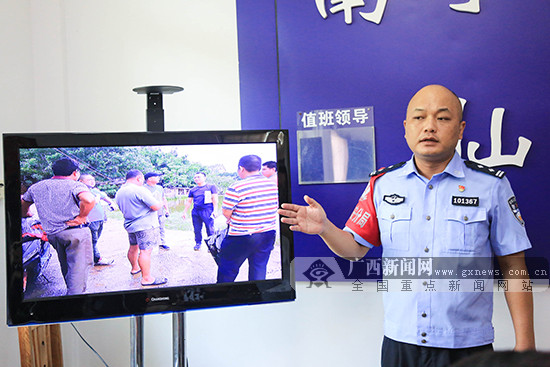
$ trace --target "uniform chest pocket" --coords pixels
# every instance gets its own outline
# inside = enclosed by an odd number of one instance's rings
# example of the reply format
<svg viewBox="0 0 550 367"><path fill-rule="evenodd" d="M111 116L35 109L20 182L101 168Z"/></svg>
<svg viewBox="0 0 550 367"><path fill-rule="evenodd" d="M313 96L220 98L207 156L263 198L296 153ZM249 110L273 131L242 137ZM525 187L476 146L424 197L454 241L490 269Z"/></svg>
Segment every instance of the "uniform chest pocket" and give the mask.
<svg viewBox="0 0 550 367"><path fill-rule="evenodd" d="M408 206L402 205L395 206L382 204L377 211L377 215L379 224L382 246L388 248L403 250L405 251L409 249L410 235L411 212L412 208Z"/></svg>
<svg viewBox="0 0 550 367"><path fill-rule="evenodd" d="M487 219L487 212L486 208L478 207L462 207L458 208L450 208L445 212L446 234L446 247L448 251L460 253L473 252L479 251L487 242L489 235L489 222Z"/></svg>

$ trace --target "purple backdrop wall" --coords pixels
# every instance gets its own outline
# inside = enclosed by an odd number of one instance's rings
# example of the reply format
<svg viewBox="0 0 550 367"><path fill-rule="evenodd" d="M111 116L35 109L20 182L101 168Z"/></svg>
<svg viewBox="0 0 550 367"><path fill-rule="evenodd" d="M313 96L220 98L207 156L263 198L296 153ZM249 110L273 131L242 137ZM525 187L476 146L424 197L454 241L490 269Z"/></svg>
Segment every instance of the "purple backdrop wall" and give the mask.
<svg viewBox="0 0 550 367"><path fill-rule="evenodd" d="M409 159L411 154L404 140L402 123L407 102L415 91L426 84L435 83L446 85L467 101L465 109L466 131L462 146L462 157L471 159L467 153L469 142L481 144L474 156L478 159L492 157L490 132L492 115L495 108L505 108L501 132L502 154L516 155L519 136L532 141L521 167L514 165L499 166L505 171L515 191L534 248L528 255L550 257L548 242L550 231L546 214L550 201L544 176L550 151L550 132L546 103L550 98L550 74L547 64L550 59L550 22L550 2L539 0L480 1L481 11L477 14L452 10L450 5L460 0L388 0L380 25L363 19L360 14L372 11L378 2L373 0L344 12L327 0L238 1L238 23L241 91L242 129L285 127L291 131L292 181L293 201L300 204L305 193L319 200L337 225L343 226L366 184L313 185L301 186L297 184L296 113L300 111L359 106L374 106L377 166L383 166ZM330 252L318 237L296 234L296 256L331 256ZM327 14L326 19L321 16L323 6ZM346 13L351 16L351 22L346 23Z"/></svg>

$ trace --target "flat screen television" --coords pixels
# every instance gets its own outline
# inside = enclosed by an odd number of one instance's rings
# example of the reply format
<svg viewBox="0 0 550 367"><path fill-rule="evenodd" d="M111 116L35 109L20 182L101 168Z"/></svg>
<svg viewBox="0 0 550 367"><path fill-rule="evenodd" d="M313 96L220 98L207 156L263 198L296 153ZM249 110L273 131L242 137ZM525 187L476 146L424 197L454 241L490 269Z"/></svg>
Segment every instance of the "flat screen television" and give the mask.
<svg viewBox="0 0 550 367"><path fill-rule="evenodd" d="M293 238L291 232L277 220L275 241L268 260L265 279L249 280L246 260L234 282L217 282L217 257L227 220L222 215L221 204L228 187L240 179L237 174L239 158L246 155L257 155L263 161L276 161L278 197L279 203L290 201L289 139L287 130L100 133L27 133L3 135L6 226L7 285L7 325L23 325L183 311L193 309L295 300L293 271L291 265L293 258ZM32 208L23 216L22 207L23 193L36 183L53 178L51 164L62 158L68 158L79 165L80 175L92 175L95 179L95 187L103 193L97 196L103 212L102 231L96 246L102 257L100 265L91 267L87 277L87 286L85 292L68 295L57 252L49 243L39 215ZM167 250L154 245L151 255L151 274L158 278L167 277L166 284L143 287L140 275L131 274L132 267L128 258L129 241L122 214L113 198L125 180L127 172L132 169L161 174L159 185L164 193L168 207L164 222ZM203 171L208 183L216 186L219 211L210 237L202 228L202 245L197 251L191 214L185 210L190 190L195 186L194 175ZM51 208L53 215L59 209Z"/></svg>

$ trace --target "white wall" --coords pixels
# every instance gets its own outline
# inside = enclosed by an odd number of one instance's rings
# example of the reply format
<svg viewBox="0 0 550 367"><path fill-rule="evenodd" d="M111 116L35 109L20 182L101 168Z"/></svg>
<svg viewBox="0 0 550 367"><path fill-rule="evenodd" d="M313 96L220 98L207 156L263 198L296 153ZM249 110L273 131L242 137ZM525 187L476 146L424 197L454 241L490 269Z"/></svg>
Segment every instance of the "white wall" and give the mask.
<svg viewBox="0 0 550 367"><path fill-rule="evenodd" d="M133 93L131 88L148 85L178 85L185 88L184 92L164 97L166 130L238 129L240 123L235 2L224 0L167 0L157 1L135 0L86 0L74 1L52 0L3 0L0 5L0 104L2 132L39 131L145 131L145 96ZM352 292L350 284L334 284L332 288L308 288L302 283L298 285L298 298L296 302L187 312L188 358L192 366L287 366L378 365L382 334L381 299L376 292ZM75 323L80 331L112 366L129 366L129 318ZM147 366L167 366L171 364L171 315L157 315L145 317L145 361ZM78 338L69 325L62 325L65 366L101 366L100 362ZM5 302L0 302L0 352L4 366L19 366L17 329L5 326ZM509 316L502 295L496 295L495 302L496 349L513 347L513 334ZM547 292L535 294L537 339L539 347L550 350L550 322L545 312L550 308L550 296ZM0 293L5 295L5 257L0 257ZM0 232L4 235L4 210L0 211ZM5 253L4 242L0 241L0 252Z"/></svg>
<svg viewBox="0 0 550 367"><path fill-rule="evenodd" d="M30 18L30 4L25 1L0 2L0 48L2 55L0 59L0 109L1 113L0 122L2 132L7 131L9 126L17 126L23 130L34 130L34 107L32 57ZM0 296L0 352L6 366L18 366L19 362L17 329L6 327L6 306L5 302L6 286L5 235L5 222L4 201L0 199L1 203L0 216L0 262ZM3 159L0 159L1 175L3 183Z"/></svg>
<svg viewBox="0 0 550 367"><path fill-rule="evenodd" d="M232 367L285 366L293 367L308 366L379 366L383 326L382 319L382 296L377 293L373 284L365 285L363 292L353 292L351 283L330 283L331 289L314 287L308 288L308 283L300 282L297 288L297 298L294 302L192 311L186 313L187 352L189 365L195 367L226 366ZM129 364L129 318L76 323L78 327L88 340L112 366L123 366ZM150 315L145 317L145 366L167 366L171 364L172 343L171 339L172 315ZM75 335L72 329L64 324L63 329L64 358L67 365L101 366L99 362ZM497 350L513 348L514 338L510 317L502 293L496 293L494 319L496 338L494 345ZM534 292L537 345L541 349L550 350L550 319L546 316L550 305L549 292ZM115 348L112 341L117 340Z"/></svg>
<svg viewBox="0 0 550 367"><path fill-rule="evenodd" d="M26 19L10 29L3 25L5 35L17 36L10 47L18 52L25 48L27 55L16 59L29 63L21 74L31 78L31 85L22 91L35 99L33 104L27 102L26 107L32 111L37 131L145 131L146 96L133 93L132 88L150 85L176 85L184 88L183 92L163 97L167 130L194 130L235 129L240 128L240 113L238 87L238 67L235 2L231 1L196 1L164 0L160 2L120 0L72 1L53 0L41 1L4 1L8 10L4 16L17 9ZM6 126L5 131L19 130L17 123ZM25 38L17 34L22 24L26 29Z"/></svg>

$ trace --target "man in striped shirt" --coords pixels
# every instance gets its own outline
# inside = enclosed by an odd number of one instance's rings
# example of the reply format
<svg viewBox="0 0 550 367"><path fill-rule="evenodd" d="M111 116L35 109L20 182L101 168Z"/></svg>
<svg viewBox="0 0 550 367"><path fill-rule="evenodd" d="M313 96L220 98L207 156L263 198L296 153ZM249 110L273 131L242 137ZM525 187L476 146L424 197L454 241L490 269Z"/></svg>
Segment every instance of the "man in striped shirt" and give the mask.
<svg viewBox="0 0 550 367"><path fill-rule="evenodd" d="M239 161L237 173L241 179L229 187L225 193L222 205L222 213L228 219L229 227L228 235L221 244L217 279L218 283L234 281L238 274L240 266L248 259L249 269L249 280L260 280L266 278L266 269L270 254L274 246L277 221L278 195L277 185L272 181L266 178L260 173L261 167L261 158L255 155L248 155L242 157Z"/></svg>

